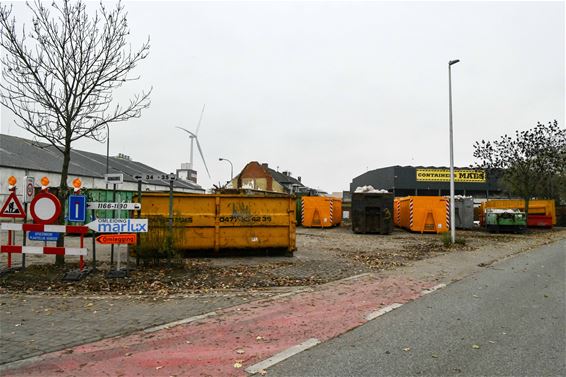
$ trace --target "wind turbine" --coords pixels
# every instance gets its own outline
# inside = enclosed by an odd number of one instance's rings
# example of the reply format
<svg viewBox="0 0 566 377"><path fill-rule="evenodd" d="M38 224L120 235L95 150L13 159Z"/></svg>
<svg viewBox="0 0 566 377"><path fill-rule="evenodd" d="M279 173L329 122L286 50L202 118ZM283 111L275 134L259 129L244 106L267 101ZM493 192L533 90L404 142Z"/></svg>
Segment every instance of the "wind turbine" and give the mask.
<svg viewBox="0 0 566 377"><path fill-rule="evenodd" d="M208 177L211 178L209 171L207 167L203 153L198 138L198 134L201 124L205 108L205 104L203 106L198 123L196 129L194 133L184 128L180 127L175 127L188 133L190 138L190 169L194 169L193 150L195 140L196 144L206 170Z"/></svg>

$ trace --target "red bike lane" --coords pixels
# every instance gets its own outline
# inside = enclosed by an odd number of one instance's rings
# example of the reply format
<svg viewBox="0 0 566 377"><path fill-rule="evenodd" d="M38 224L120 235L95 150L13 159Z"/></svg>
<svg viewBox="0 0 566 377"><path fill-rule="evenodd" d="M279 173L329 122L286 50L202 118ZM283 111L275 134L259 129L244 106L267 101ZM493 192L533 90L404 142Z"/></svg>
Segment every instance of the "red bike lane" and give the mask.
<svg viewBox="0 0 566 377"><path fill-rule="evenodd" d="M127 336L112 338L44 355L18 368L3 371L3 376L228 376L246 376L245 369L292 347L312 339L323 342L348 331L368 321L368 315L394 304L402 304L420 297L424 291L433 287L433 281L419 281L403 277L379 277L367 275L362 277L330 283L316 288L312 291L256 302L248 303L217 311L211 316L192 322L152 332L140 332Z"/></svg>

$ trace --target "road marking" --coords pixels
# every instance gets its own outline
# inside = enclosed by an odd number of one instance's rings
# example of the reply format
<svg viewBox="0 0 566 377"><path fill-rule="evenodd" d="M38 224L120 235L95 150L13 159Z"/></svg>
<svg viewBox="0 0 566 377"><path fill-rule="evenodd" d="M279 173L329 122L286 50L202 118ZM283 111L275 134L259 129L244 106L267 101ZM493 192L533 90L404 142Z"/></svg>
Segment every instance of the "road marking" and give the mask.
<svg viewBox="0 0 566 377"><path fill-rule="evenodd" d="M435 291L443 288L446 287L446 284L442 284L442 283L428 289L424 289L421 293L421 295L425 295L431 293Z"/></svg>
<svg viewBox="0 0 566 377"><path fill-rule="evenodd" d="M253 374L257 373L278 363L284 360L308 349L322 342L315 338L310 338L304 342L289 348L271 357L253 365L245 369L247 373Z"/></svg>
<svg viewBox="0 0 566 377"><path fill-rule="evenodd" d="M157 326L144 329L144 333L150 333L162 330L167 329L184 324L189 323L217 315L215 311L203 314L172 322Z"/></svg>
<svg viewBox="0 0 566 377"><path fill-rule="evenodd" d="M366 316L366 320L370 321L380 316L389 312L402 306L404 304L396 303L395 303L390 305L376 311L370 313Z"/></svg>

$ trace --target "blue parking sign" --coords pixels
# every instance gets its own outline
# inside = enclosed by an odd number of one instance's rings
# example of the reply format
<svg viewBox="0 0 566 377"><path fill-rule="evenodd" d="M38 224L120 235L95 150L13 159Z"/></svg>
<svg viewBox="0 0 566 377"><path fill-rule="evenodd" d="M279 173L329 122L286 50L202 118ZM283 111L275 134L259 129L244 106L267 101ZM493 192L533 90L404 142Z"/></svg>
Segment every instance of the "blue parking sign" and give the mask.
<svg viewBox="0 0 566 377"><path fill-rule="evenodd" d="M86 196L82 195L69 195L69 207L68 220L72 222L86 222Z"/></svg>

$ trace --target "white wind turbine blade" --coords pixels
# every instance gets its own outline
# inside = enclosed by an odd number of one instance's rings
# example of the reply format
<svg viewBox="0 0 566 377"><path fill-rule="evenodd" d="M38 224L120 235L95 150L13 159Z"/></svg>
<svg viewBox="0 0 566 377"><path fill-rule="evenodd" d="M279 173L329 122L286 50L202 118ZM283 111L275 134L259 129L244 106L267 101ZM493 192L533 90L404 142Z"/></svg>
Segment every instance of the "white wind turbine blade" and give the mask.
<svg viewBox="0 0 566 377"><path fill-rule="evenodd" d="M195 134L195 140L204 165L207 172L209 178L211 178L209 171L207 167L203 153L199 142Z"/></svg>
<svg viewBox="0 0 566 377"><path fill-rule="evenodd" d="M192 164L193 162L192 160L193 152L192 144L193 146L192 139L196 137L193 133L186 129L178 126L175 127L186 132L190 135L191 143L189 152L190 160L189 162Z"/></svg>
<svg viewBox="0 0 566 377"><path fill-rule="evenodd" d="M194 134L186 129L181 127L176 126L176 128L177 128L184 131L188 133L192 136L194 136Z"/></svg>
<svg viewBox="0 0 566 377"><path fill-rule="evenodd" d="M198 134L201 124L202 120L205 109L205 105L207 104L204 104L200 115L199 122L198 121L197 127L195 131L195 135L199 135Z"/></svg>

